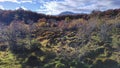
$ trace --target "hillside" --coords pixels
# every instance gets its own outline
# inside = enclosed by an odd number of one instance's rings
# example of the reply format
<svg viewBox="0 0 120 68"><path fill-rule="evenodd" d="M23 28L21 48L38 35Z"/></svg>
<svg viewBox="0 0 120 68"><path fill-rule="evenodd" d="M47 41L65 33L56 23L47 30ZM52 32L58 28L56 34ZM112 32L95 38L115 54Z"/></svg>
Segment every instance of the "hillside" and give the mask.
<svg viewBox="0 0 120 68"><path fill-rule="evenodd" d="M0 68L52 68L120 68L120 9L117 9L113 10L109 10L101 12L102 11L94 11L90 14L84 14L61 16L50 16L38 14L30 11L18 10L13 11L3 10L0 11L0 20L1 24L6 24L4 25L0 25Z"/></svg>

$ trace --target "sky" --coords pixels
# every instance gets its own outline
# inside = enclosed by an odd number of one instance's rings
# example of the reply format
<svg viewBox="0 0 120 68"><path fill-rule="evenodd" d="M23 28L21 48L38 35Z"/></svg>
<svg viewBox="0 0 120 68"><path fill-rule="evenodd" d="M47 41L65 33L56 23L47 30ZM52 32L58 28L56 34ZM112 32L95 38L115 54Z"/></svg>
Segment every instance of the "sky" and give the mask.
<svg viewBox="0 0 120 68"><path fill-rule="evenodd" d="M76 13L89 13L93 10L100 10L102 11L110 9L115 9L120 8L120 0L0 0L0 9L7 10L15 10L19 8L23 8L25 10L30 10L35 12L47 14L52 15L56 15L61 13L62 12L68 11Z"/></svg>

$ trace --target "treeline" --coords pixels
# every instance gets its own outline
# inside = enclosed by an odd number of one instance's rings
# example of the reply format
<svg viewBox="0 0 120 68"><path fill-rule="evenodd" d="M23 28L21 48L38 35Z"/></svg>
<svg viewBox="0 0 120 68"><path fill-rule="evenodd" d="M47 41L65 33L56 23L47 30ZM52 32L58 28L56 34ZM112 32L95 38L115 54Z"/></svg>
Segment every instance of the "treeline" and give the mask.
<svg viewBox="0 0 120 68"><path fill-rule="evenodd" d="M53 19L57 21L59 21L63 20L67 17L69 17L71 19L77 19L82 18L86 20L87 20L95 16L96 17L97 16L99 18L104 18L102 17L109 18L115 18L116 15L120 14L120 9L114 9L113 11L113 9L105 11L101 12L103 11L99 11L95 10L90 13L92 14L82 14L68 15L59 15L61 16L57 15L56 16L52 15L47 15L34 12L30 11L28 11L21 9L16 10L12 11L14 10L0 10L0 23L2 23L3 25L3 23L7 25L11 23L11 22L15 20L19 20L23 21L27 24L28 24L30 20L31 21L35 22L33 23L38 22L39 19L44 18L48 21L51 19Z"/></svg>

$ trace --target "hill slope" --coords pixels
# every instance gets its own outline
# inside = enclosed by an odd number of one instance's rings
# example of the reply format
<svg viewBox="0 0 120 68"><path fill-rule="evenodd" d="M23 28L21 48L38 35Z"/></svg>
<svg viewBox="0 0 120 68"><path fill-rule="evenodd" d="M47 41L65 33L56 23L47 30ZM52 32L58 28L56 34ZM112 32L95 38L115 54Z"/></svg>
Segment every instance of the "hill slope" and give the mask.
<svg viewBox="0 0 120 68"><path fill-rule="evenodd" d="M56 22L54 19L50 19L48 23L45 18L40 19L37 23L34 22L30 24L27 24L23 21L19 21L19 15L21 15L20 17L24 17L24 13L22 14L16 15L17 19L16 18L14 22L9 23L9 25L0 25L0 68L11 68L9 67L16 68L66 68L120 68L120 14L119 9L115 10L110 10L102 12L94 12L90 14L90 18L86 20L86 19L80 17L76 19L76 15L71 17L75 17L75 19L71 19L68 17L62 20ZM9 11L9 13L5 12L7 14L3 17L9 18L12 14L10 16L9 14L13 12L14 11ZM26 16L25 19L26 19L30 18ZM16 13L19 13L18 9ZM24 10L20 11L21 12ZM117 12L115 13L112 12ZM32 18L34 17L29 17Z"/></svg>

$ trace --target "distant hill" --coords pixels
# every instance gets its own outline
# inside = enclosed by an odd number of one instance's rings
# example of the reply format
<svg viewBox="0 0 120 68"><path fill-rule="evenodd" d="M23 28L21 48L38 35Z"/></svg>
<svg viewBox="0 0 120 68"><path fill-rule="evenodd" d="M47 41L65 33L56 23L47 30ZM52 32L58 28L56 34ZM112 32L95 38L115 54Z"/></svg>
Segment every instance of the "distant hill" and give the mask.
<svg viewBox="0 0 120 68"><path fill-rule="evenodd" d="M59 14L60 15L74 15L75 13L68 11L66 11Z"/></svg>

